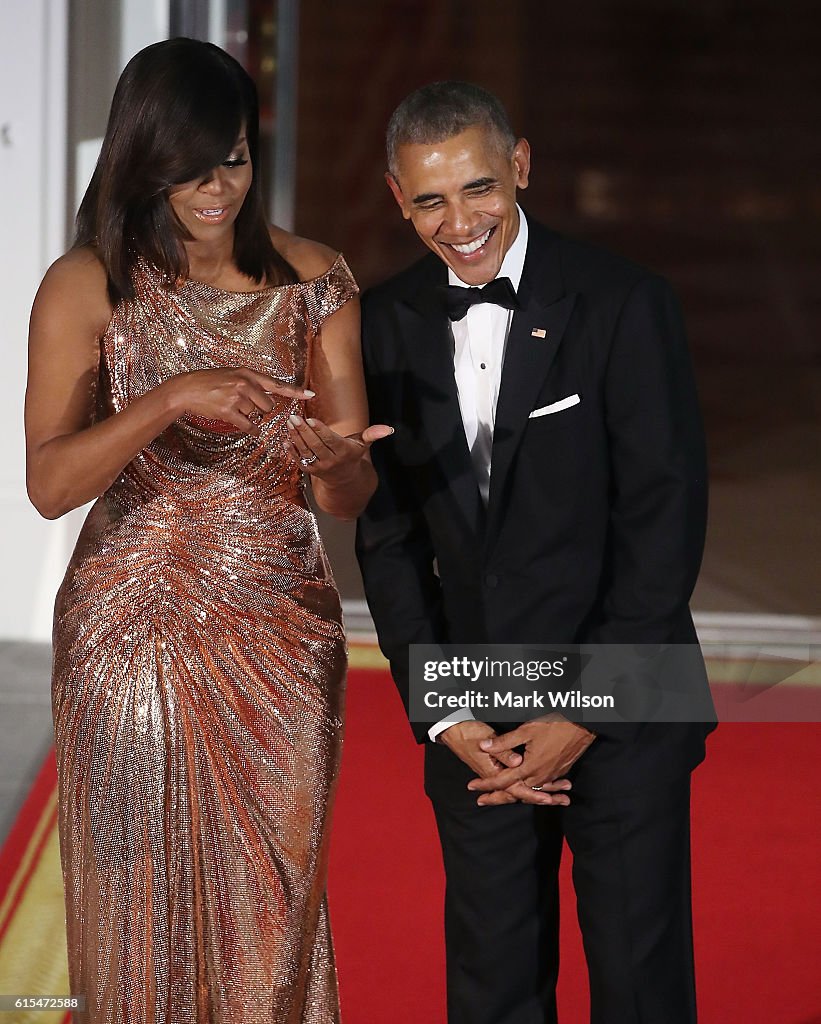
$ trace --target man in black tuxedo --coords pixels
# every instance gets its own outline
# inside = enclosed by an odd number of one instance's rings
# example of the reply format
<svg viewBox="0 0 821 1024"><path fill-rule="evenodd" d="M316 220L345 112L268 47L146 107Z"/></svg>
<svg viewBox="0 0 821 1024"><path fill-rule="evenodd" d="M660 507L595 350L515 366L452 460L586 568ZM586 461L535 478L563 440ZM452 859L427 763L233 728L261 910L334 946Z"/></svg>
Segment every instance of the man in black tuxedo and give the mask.
<svg viewBox="0 0 821 1024"><path fill-rule="evenodd" d="M527 142L514 136L498 99L465 83L435 83L408 96L393 115L388 132L388 183L398 204L432 254L365 295L363 302L364 355L372 421L394 424L396 435L371 451L380 485L358 526L357 551L379 640L407 706L410 643L696 643L688 602L699 568L705 527L706 473L702 429L680 313L666 281L634 264L557 235L521 212L515 194L529 183L530 153ZM704 723L585 725L555 715L511 728L478 721L459 711L438 722L411 724L426 749L425 784L434 807L447 873L446 928L449 1024L539 1024L556 1020L555 985L558 968L558 864L565 837L574 855L573 874L590 980L594 1024L692 1024L696 1019L690 908L689 777L704 755Z"/></svg>

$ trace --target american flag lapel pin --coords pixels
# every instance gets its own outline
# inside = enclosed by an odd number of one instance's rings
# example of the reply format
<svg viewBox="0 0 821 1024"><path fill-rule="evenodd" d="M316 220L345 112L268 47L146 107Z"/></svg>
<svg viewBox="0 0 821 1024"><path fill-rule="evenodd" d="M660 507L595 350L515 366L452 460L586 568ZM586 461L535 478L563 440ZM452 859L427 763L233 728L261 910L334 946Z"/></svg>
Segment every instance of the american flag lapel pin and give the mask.
<svg viewBox="0 0 821 1024"><path fill-rule="evenodd" d="M545 339L547 334L546 330L541 328L533 328L530 336Z"/></svg>

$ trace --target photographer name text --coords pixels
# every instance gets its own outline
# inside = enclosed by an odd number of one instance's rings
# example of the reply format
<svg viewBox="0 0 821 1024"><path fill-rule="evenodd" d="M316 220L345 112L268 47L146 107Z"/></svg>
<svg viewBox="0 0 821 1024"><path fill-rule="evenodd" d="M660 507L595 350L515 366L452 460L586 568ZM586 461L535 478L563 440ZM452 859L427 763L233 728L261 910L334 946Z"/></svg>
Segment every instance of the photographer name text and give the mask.
<svg viewBox="0 0 821 1024"><path fill-rule="evenodd" d="M475 690L468 690L461 694L443 693L436 691L429 691L424 694L425 707L440 709L458 709L462 708L483 710L495 708L559 710L557 709L604 708L614 709L614 697L606 695L586 695L579 691L540 692L535 690L528 694L516 693L512 691L496 691L486 692Z"/></svg>

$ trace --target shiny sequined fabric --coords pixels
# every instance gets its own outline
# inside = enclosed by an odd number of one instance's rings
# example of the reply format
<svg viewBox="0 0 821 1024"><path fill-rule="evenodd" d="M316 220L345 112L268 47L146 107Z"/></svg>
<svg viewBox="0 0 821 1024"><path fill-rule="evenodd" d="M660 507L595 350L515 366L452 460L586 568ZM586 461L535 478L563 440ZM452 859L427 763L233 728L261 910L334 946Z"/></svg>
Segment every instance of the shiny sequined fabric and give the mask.
<svg viewBox="0 0 821 1024"><path fill-rule="evenodd" d="M281 399L253 437L220 423L181 418L136 457L90 511L57 598L54 633L53 705L60 792L59 826L66 899L71 992L85 997L87 1009L74 1020L103 1024L328 1024L339 1021L336 977L325 903L328 822L341 745L346 654L338 595L303 487L301 472L284 454L287 417L300 403ZM118 413L135 398L176 373L222 366L245 366L300 385L309 383L312 343L323 321L357 292L341 256L314 281L244 293L230 293L193 281L170 289L156 269L140 261L135 272L136 298L119 304L102 341L99 414Z"/></svg>

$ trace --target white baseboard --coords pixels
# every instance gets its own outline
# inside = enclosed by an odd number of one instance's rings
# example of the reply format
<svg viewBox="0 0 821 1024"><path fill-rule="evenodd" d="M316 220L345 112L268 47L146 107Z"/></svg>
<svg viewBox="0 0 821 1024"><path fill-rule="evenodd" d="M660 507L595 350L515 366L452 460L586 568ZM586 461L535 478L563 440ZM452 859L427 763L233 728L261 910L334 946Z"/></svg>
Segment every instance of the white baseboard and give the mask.
<svg viewBox="0 0 821 1024"><path fill-rule="evenodd" d="M761 644L821 644L821 617L751 613L694 612L694 620L701 643L721 644L738 643ZM343 601L343 613L350 638L363 643L375 643L375 630L366 602L361 600Z"/></svg>

